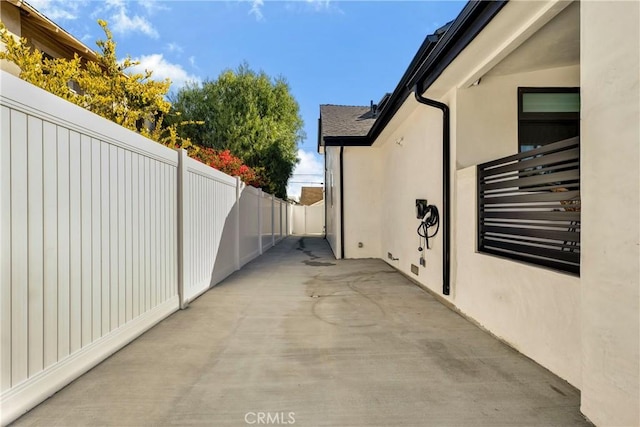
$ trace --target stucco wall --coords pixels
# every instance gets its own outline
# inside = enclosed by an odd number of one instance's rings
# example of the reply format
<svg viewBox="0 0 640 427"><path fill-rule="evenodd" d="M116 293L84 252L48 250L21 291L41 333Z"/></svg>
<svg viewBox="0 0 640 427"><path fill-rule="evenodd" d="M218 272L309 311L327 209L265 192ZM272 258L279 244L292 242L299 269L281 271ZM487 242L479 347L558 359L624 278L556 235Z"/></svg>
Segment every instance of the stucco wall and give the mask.
<svg viewBox="0 0 640 427"><path fill-rule="evenodd" d="M345 147L343 158L344 166L344 194L345 216L344 220L345 230L344 258L380 258L380 205L382 201L380 197L381 173L381 164L382 160L376 148L366 147Z"/></svg>
<svg viewBox="0 0 640 427"><path fill-rule="evenodd" d="M580 357L581 353L580 336L580 278L540 267L476 252L476 167L470 167L457 172L455 225L456 229L456 240L454 257L457 265L452 286L453 301L461 311L521 352L579 388L581 382Z"/></svg>
<svg viewBox="0 0 640 427"><path fill-rule="evenodd" d="M437 292L442 289L442 230L430 242L431 248L423 252L426 262L426 267L420 266L419 261L421 254L418 250L419 238L416 231L420 221L416 218L415 199L427 199L428 203L436 206L442 213L442 114L440 110L422 105L417 105L415 109L390 136L375 144L381 143L379 150L382 160L382 180L381 191L378 196L383 201L381 205L381 251L383 260ZM411 271L411 263L419 267L419 276L414 275ZM399 260L390 260L387 256L388 252Z"/></svg>
<svg viewBox="0 0 640 427"><path fill-rule="evenodd" d="M325 147L326 168L325 173L325 194L326 198L325 203L326 215L325 219L326 223L326 237L336 257L341 259L340 246L340 169L339 165L340 147Z"/></svg>
<svg viewBox="0 0 640 427"><path fill-rule="evenodd" d="M582 87L581 149L582 153L582 321L582 412L598 425L640 426L640 250L640 160L639 88L640 50L640 2L583 2L581 11ZM608 29L604 38L602 28Z"/></svg>
<svg viewBox="0 0 640 427"><path fill-rule="evenodd" d="M508 75L496 76L488 75L483 77L479 85L459 90L457 98L457 148L456 165L458 169L517 153L518 149L518 87L577 87L580 83L580 66L570 66Z"/></svg>
<svg viewBox="0 0 640 427"><path fill-rule="evenodd" d="M638 72L640 65L639 2L581 2L581 64L506 75L485 74L478 86L457 85L447 96L435 98L450 105L452 134L452 293L448 298L458 309L526 355L582 390L582 412L598 425L640 425L640 123L640 92ZM581 87L582 203L581 277L476 252L476 194L474 165L517 152L517 86ZM395 117L375 145L380 161L380 257L436 293L441 293L441 232L434 240L432 249L426 253L427 266L415 277L410 270L411 263L418 265L419 256L414 207L416 198L426 198L441 209L441 112L421 105ZM391 253L399 260L389 260L386 253ZM604 38L602 28L608 28Z"/></svg>
<svg viewBox="0 0 640 427"><path fill-rule="evenodd" d="M581 356L580 293L579 278L550 270L476 252L477 243L475 165L481 163L517 153L518 129L518 87L574 87L580 85L580 66L572 66L498 76L488 75L483 77L479 85L457 90L456 107L451 111L456 132L453 143L455 164L458 172L453 175L452 192L452 228L452 300L460 310L520 351L577 387L581 384L581 365L576 362Z"/></svg>
<svg viewBox="0 0 640 427"><path fill-rule="evenodd" d="M579 86L579 65L559 68L484 78L479 86L452 91L440 100L451 108L452 151L451 216L452 223L451 260L452 294L448 298L464 313L525 354L576 386L581 384L580 355L580 296L579 277L496 257L476 253L476 238L475 167L455 173L455 169L517 153L517 87L522 86ZM381 253L384 260L440 295L442 291L442 231L433 240L432 249L425 251L426 267L419 267L418 277L411 273L411 264L419 265L418 239L416 231L419 222L415 217L415 198L425 198L442 210L442 116L439 110L420 105L383 141L377 141L382 160ZM397 260L389 260L386 253L392 253Z"/></svg>

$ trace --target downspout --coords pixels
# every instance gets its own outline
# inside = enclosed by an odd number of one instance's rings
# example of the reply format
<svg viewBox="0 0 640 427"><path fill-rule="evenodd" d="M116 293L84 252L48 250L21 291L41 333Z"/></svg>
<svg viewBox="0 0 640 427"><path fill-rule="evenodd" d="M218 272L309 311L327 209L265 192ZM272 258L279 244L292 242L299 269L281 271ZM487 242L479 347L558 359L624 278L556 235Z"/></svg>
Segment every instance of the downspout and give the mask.
<svg viewBox="0 0 640 427"><path fill-rule="evenodd" d="M323 179L324 183L323 182L324 188L324 193L323 195L325 208L324 206L325 213L324 218L324 235L325 241L327 238L327 231L328 233L327 222L329 204L327 200L327 181L328 183L327 174L327 148L325 145L324 152L324 175Z"/></svg>
<svg viewBox="0 0 640 427"><path fill-rule="evenodd" d="M340 232L340 236L341 258L345 260L345 256L344 231L344 181L343 172L344 174L343 162L344 144L341 144L340 149L339 163L340 169Z"/></svg>
<svg viewBox="0 0 640 427"><path fill-rule="evenodd" d="M450 295L450 208L449 204L450 196L450 120L449 107L445 104L422 96L422 85L419 81L414 88L415 98L420 103L432 107L440 109L443 114L443 126L442 149L443 154L442 161L443 165L442 182L442 191L443 197L442 216L444 220L442 228L443 236L443 295Z"/></svg>
<svg viewBox="0 0 640 427"><path fill-rule="evenodd" d="M327 165L327 148L325 144L324 147L323 153L324 161L323 189L324 211L324 235L325 241L327 238L327 222L328 212L329 206L327 202ZM321 146L322 138L322 120L320 116L318 119L318 152Z"/></svg>

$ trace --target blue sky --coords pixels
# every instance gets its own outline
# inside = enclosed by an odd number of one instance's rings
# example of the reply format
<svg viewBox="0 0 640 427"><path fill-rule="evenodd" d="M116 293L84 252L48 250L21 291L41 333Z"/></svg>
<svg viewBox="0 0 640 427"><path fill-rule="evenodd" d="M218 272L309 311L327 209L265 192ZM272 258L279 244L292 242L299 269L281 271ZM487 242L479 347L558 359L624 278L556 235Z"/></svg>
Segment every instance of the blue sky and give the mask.
<svg viewBox="0 0 640 427"><path fill-rule="evenodd" d="M450 1L347 1L315 0L281 1L257 0L250 1L56 0L29 0L30 4L90 47L95 49L95 40L104 36L95 20L105 19L113 31L120 57L128 55L140 61L142 67L153 71L157 78L172 78L172 90L176 90L187 81L214 79L226 68L235 68L245 60L254 70L263 70L271 76L285 76L300 107L307 137L302 143L298 155L301 161L292 180L297 182L322 181L322 158L315 153L317 141L317 121L320 104L368 105L371 100L378 101L385 92L392 92L426 35L455 18L466 2ZM290 184L290 195L298 196L300 184Z"/></svg>

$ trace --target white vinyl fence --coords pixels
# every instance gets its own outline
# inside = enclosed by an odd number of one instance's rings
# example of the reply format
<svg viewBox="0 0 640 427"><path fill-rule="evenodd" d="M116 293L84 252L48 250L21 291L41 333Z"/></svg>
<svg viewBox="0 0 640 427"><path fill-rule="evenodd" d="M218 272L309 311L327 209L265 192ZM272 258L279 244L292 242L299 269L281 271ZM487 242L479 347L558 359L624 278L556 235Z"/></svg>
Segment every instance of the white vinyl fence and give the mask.
<svg viewBox="0 0 640 427"><path fill-rule="evenodd" d="M323 203L310 206L297 205L291 207L292 213L292 227L291 234L300 235L319 235L324 233L324 223L325 207Z"/></svg>
<svg viewBox="0 0 640 427"><path fill-rule="evenodd" d="M262 251L264 251L274 245L273 233L273 205L274 199L272 195L266 193L262 193L260 199L261 224L262 244Z"/></svg>
<svg viewBox="0 0 640 427"><path fill-rule="evenodd" d="M260 223L260 215L255 214L260 212L261 191L252 187L246 187L242 193L239 201L240 211L239 215L242 226L239 230L240 263L241 267L262 253Z"/></svg>
<svg viewBox="0 0 640 427"><path fill-rule="evenodd" d="M288 203L276 198L274 202L274 229L275 243L277 243L281 240L287 235L286 228L287 227L286 223L287 209Z"/></svg>
<svg viewBox="0 0 640 427"><path fill-rule="evenodd" d="M187 157L185 152L168 149L1 71L0 76L0 282L0 423L7 424L46 398L264 251L287 233L274 235L273 210L285 211L279 200Z"/></svg>

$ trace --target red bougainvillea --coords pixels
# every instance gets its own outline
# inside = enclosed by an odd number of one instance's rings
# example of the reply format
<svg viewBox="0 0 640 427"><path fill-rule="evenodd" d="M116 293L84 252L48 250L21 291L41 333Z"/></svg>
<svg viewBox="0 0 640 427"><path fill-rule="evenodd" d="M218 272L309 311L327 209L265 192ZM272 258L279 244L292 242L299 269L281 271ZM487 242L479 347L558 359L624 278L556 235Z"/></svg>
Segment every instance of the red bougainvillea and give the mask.
<svg viewBox="0 0 640 427"><path fill-rule="evenodd" d="M256 171L243 163L241 159L235 156L228 150L218 151L211 148L200 147L198 151L195 153L194 158L220 171L232 176L239 176L244 183L256 187L261 187L261 181Z"/></svg>

